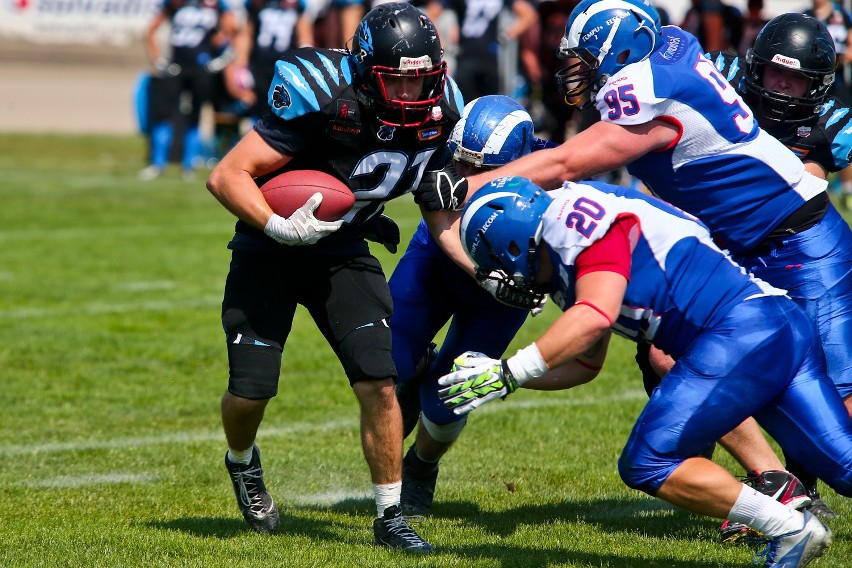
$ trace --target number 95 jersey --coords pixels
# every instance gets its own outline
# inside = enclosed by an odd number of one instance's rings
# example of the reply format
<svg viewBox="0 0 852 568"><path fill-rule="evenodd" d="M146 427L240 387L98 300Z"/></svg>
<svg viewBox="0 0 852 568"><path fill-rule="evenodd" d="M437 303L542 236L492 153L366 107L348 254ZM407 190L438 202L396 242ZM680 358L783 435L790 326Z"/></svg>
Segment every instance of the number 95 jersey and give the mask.
<svg viewBox="0 0 852 568"><path fill-rule="evenodd" d="M751 110L703 52L698 42L693 36L674 26L665 26L660 44L646 59L626 66L610 77L596 95L596 105L603 121L625 126L645 124L655 119L669 123L678 129L679 135L668 147L648 153L628 165L628 171L643 182L655 195L699 217L710 229L719 242L736 254L748 251L763 240L771 230L812 197L825 190L827 183L805 172L804 166L788 148L759 128Z"/></svg>
<svg viewBox="0 0 852 568"><path fill-rule="evenodd" d="M348 226L359 225L382 210L385 202L416 189L430 162L437 168L449 159L446 143L463 107L461 94L452 79L447 78L443 98L432 110L430 120L420 127L392 127L380 123L371 109L360 102L353 85L358 79L348 54L341 50L303 48L290 51L276 63L276 73L269 90L269 103L272 113L264 116L254 129L274 149L293 158L285 169L309 169L325 171L344 181L354 193L356 200L352 210L344 218L343 236Z"/></svg>

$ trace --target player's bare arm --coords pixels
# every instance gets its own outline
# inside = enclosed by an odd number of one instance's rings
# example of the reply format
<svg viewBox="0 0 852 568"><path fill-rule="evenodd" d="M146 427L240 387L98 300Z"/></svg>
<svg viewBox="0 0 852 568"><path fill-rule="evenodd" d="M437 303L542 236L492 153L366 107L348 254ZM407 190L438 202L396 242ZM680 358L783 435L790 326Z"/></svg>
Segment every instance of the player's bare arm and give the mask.
<svg viewBox="0 0 852 568"><path fill-rule="evenodd" d="M446 254L472 277L476 274L473 263L464 251L459 235L459 228L461 213L454 211L441 211L429 212L421 208L427 225L432 236Z"/></svg>
<svg viewBox="0 0 852 568"><path fill-rule="evenodd" d="M676 126L661 120L653 120L642 125L624 126L606 122L598 122L556 148L535 152L505 166L468 178L468 195L494 179L508 175L513 175L527 178L545 189L556 189L565 181L575 181L588 178L594 175L619 168L652 151L663 149L676 140L680 133Z"/></svg>
<svg viewBox="0 0 852 568"><path fill-rule="evenodd" d="M279 169L289 162L292 157L281 154L269 146L255 131L251 131L220 161L208 177L207 188L229 211L240 219L263 230L273 213L256 184L254 178Z"/></svg>
<svg viewBox="0 0 852 568"><path fill-rule="evenodd" d="M804 163L806 171L817 177L821 179L827 179L827 172L825 168L817 162L811 161L805 161Z"/></svg>
<svg viewBox="0 0 852 568"><path fill-rule="evenodd" d="M598 271L581 276L577 281L576 303L562 314L535 342L548 368L553 369L581 357L590 365L600 367L606 355L606 348L601 348L601 341L609 336L612 323L618 316L627 283L625 277L614 272ZM594 353L592 360L584 356L588 353Z"/></svg>

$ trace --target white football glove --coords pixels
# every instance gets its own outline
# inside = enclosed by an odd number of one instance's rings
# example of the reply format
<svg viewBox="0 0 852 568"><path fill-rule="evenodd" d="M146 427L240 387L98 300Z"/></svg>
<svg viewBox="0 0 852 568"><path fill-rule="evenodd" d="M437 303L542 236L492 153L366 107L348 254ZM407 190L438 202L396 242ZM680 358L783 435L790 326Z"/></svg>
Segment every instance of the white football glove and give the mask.
<svg viewBox="0 0 852 568"><path fill-rule="evenodd" d="M454 359L453 372L440 378L437 383L444 388L439 389L438 393L444 405L458 415L464 415L489 401L499 398L504 398L516 390L518 386L507 365L505 360L489 358L482 353L472 352L467 352Z"/></svg>
<svg viewBox="0 0 852 568"><path fill-rule="evenodd" d="M342 220L330 222L319 220L314 216L314 212L319 206L323 198L322 194L318 192L310 197L303 206L298 209L288 218L284 218L276 214L272 215L264 228L264 233L280 243L291 246L300 245L310 245L315 243L320 239L338 230L343 224Z"/></svg>

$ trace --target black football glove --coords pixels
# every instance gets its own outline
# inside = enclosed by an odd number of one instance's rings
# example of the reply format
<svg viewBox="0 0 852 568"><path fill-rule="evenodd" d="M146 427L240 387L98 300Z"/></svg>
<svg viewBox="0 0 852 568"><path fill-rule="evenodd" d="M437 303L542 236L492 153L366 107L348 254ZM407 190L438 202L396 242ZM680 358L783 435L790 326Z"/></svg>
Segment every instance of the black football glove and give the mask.
<svg viewBox="0 0 852 568"><path fill-rule="evenodd" d="M422 205L428 211L459 210L467 194L468 186L467 179L457 174L452 165L448 164L442 170L426 172L419 186L414 192L415 202Z"/></svg>
<svg viewBox="0 0 852 568"><path fill-rule="evenodd" d="M364 238L370 241L383 245L391 254L396 254L400 241L400 233L398 225L389 217L382 215L376 215L367 221L364 225Z"/></svg>

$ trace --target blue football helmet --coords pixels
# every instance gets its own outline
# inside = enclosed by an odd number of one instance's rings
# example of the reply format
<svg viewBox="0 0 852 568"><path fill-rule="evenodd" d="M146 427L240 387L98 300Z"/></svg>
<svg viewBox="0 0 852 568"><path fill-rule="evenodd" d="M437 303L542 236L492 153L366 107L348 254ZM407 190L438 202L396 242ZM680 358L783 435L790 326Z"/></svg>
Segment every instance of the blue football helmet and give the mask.
<svg viewBox="0 0 852 568"><path fill-rule="evenodd" d="M508 176L495 179L484 186L475 193L464 207L460 225L460 236L465 251L477 268L477 279L490 278L498 280L497 299L513 306L529 309L542 304L544 293L534 282L538 269L537 249L541 239L544 212L553 200L544 190L527 179L515 176Z"/></svg>
<svg viewBox="0 0 852 568"><path fill-rule="evenodd" d="M558 58L569 59L568 66L556 73L557 86L566 103L582 109L591 105L594 95L609 77L628 65L645 59L653 52L661 35L660 19L659 14L650 4L641 0L583 0L572 12L566 25L565 34L558 49Z"/></svg>
<svg viewBox="0 0 852 568"><path fill-rule="evenodd" d="M534 127L531 117L521 104L508 96L498 95L488 95L470 101L464 108L460 119L456 124L451 134L448 144L454 159L477 168L502 166L531 152L534 135Z"/></svg>

